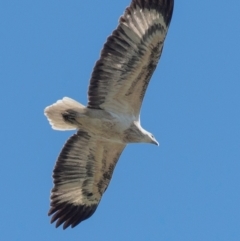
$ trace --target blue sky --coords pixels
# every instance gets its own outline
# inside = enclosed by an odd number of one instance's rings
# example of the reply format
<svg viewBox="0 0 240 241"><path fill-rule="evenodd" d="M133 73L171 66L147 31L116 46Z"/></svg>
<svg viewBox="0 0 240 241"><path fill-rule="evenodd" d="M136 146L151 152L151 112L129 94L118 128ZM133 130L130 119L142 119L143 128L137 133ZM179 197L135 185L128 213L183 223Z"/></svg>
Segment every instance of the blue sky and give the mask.
<svg viewBox="0 0 240 241"><path fill-rule="evenodd" d="M116 26L119 18L130 0L74 1L51 0L31 1L0 1L0 77L1 83L0 94L1 112L0 139L1 213L0 217L1 229L1 239L13 241L51 240L107 240L116 241L120 240L207 241L240 241L240 62L239 0L226 1L176 1L172 21L160 63L154 74L143 103L141 114L141 120L143 127L152 132L160 143L160 147L144 144L132 144L125 149L115 170L111 183L94 215L73 229L62 230L51 225L47 214L49 207L49 196L52 185L52 171L57 157L65 141L74 132L58 132L51 129L43 113L44 107L67 95L86 105L88 83L93 66L107 37Z"/></svg>

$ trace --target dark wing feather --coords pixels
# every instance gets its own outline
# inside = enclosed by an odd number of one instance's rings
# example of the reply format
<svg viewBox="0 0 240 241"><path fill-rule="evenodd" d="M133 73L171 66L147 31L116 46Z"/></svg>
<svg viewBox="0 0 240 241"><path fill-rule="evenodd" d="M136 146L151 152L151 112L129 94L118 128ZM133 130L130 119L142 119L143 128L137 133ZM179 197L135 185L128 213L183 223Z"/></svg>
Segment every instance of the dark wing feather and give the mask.
<svg viewBox="0 0 240 241"><path fill-rule="evenodd" d="M101 141L94 138L94 136L86 132L79 131L71 137L69 139L64 146L59 156L53 172L54 184L51 194L51 207L48 214L52 215L51 223L56 221L56 228L62 224L64 229L69 226L74 227L82 221L90 217L95 211L101 199L102 195L106 189L109 183L116 164L125 146L122 144Z"/></svg>
<svg viewBox="0 0 240 241"><path fill-rule="evenodd" d="M144 95L150 79L155 69L161 54L164 42L171 19L172 15L174 0L133 0L131 4L125 11L124 15L120 18L118 27L107 40L101 53L101 55L95 66L91 77L88 95L89 100L88 105L89 108L102 109L117 113L121 113L131 115L138 117Z"/></svg>

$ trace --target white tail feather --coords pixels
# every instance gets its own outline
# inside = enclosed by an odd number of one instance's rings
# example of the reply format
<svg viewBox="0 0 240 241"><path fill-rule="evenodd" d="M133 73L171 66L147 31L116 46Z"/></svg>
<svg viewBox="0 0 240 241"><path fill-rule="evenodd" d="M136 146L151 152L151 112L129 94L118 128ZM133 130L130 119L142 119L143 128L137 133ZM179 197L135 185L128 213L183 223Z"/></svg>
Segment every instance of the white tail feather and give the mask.
<svg viewBox="0 0 240 241"><path fill-rule="evenodd" d="M65 122L62 115L66 110L70 109L80 112L85 108L83 105L76 101L70 98L66 97L65 97L61 100L59 100L55 103L45 108L44 113L53 129L58 130L75 130L77 127L73 124Z"/></svg>

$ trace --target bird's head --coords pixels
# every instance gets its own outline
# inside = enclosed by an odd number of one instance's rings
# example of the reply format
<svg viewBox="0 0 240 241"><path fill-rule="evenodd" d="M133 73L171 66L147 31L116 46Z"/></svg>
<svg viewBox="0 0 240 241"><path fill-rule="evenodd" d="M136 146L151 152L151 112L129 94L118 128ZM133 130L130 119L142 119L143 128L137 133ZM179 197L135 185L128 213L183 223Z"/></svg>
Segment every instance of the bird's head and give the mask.
<svg viewBox="0 0 240 241"><path fill-rule="evenodd" d="M135 122L131 129L131 131L132 131L130 136L134 137L132 141L128 141L131 142L136 142L151 143L156 145L159 146L159 144L157 140L155 139L154 135L141 127L140 122Z"/></svg>
<svg viewBox="0 0 240 241"><path fill-rule="evenodd" d="M159 146L159 145L158 141L157 141L152 133L148 132L146 132L145 135L145 139L146 143L149 143L154 144L158 146Z"/></svg>
<svg viewBox="0 0 240 241"><path fill-rule="evenodd" d="M154 144L158 146L159 146L159 144L157 140L155 138L153 134L149 133L150 141L151 139L150 143Z"/></svg>

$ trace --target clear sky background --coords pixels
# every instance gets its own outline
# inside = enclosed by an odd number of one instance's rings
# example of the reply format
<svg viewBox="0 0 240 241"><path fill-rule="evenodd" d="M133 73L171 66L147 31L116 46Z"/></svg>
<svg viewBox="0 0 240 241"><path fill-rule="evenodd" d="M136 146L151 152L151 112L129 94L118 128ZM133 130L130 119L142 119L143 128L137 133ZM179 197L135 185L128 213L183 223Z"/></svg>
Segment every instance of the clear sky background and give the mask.
<svg viewBox="0 0 240 241"><path fill-rule="evenodd" d="M130 0L113 0L91 1L73 0L69 1L55 0L28 1L10 0L0 2L0 104L1 108L0 143L0 196L1 211L0 220L1 240L10 241L56 240L117 241L128 240L149 241L240 241L240 235L240 27L240 2L236 0L226 1L193 0L189 1L176 1L172 21L160 63L155 72L145 97L141 113L141 120L143 127L152 132L160 143L160 147L144 144L133 144L128 146L123 153L115 170L111 183L94 215L73 229L62 230L50 224L48 215L50 190L52 186L52 171L57 157L65 141L74 132L58 132L51 129L43 113L44 108L65 96L72 97L85 105L87 102L87 90L91 72L107 37L117 25L118 20Z"/></svg>

